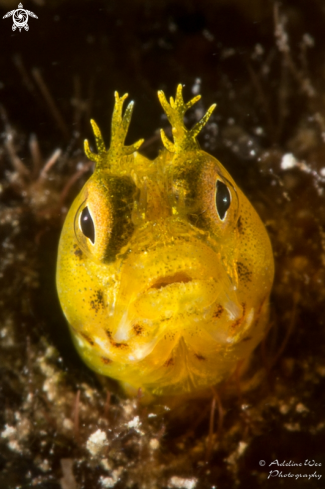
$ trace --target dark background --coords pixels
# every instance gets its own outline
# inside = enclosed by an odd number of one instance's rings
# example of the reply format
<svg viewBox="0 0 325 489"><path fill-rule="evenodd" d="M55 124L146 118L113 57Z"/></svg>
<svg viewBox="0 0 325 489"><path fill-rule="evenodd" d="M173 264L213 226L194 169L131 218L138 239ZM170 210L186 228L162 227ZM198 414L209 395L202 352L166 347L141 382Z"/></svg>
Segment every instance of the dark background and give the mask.
<svg viewBox="0 0 325 489"><path fill-rule="evenodd" d="M103 480L111 476L115 488L153 488L184 487L187 483L172 478L196 480L195 488L321 487L324 473L324 305L325 295L324 210L325 70L325 4L320 0L276 2L258 0L244 1L54 1L24 2L23 6L38 15L38 19L29 18L29 31L12 31L12 18L0 19L0 240L0 488L29 487L64 489L105 487ZM74 351L55 291L56 249L64 216L71 201L91 171L82 150L84 137L92 140L89 119L94 117L108 142L114 90L128 92L136 104L128 138L130 143L142 137L147 138L142 152L153 158L161 147L157 129L167 127L156 93L160 89L173 96L178 83L184 83L184 98L189 99L196 84L203 98L198 107L206 110L214 101L219 105L199 139L204 149L219 158L256 207L268 229L275 253L276 275L271 302L271 332L254 356L253 371L262 373L256 387L233 396L224 394L228 386L220 388L220 404L211 430L211 399L180 403L177 409L167 412L164 406L145 407L123 398L117 387L96 376L82 364ZM313 460L323 466L290 470L295 474L321 473L322 479L267 478L269 463L276 459L297 462ZM87 439L99 428L107 433L108 446L94 459L87 448ZM58 147L62 153L43 181L39 179L38 161L44 165ZM288 171L280 165L284 154L292 153L298 164ZM142 434L124 424L136 416L140 416ZM0 16L17 7L17 3L1 1ZM190 126L199 118L193 109L186 120ZM69 472L64 460L71 462L74 473ZM151 439L158 440L159 448L152 448ZM267 466L258 465L262 458ZM148 418L150 411L158 416Z"/></svg>

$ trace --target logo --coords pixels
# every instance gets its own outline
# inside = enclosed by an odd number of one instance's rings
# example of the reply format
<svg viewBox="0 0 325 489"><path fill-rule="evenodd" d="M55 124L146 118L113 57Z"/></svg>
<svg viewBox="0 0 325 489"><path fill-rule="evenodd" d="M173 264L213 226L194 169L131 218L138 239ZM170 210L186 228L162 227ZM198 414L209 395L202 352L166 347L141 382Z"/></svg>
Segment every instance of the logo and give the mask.
<svg viewBox="0 0 325 489"><path fill-rule="evenodd" d="M20 32L23 27L27 32L29 30L28 21L29 16L33 17L37 19L39 18L32 12L28 10L23 9L23 5L19 2L18 9L10 11L3 16L3 19L7 18L11 16L12 16L13 21L12 30L14 31L18 28Z"/></svg>

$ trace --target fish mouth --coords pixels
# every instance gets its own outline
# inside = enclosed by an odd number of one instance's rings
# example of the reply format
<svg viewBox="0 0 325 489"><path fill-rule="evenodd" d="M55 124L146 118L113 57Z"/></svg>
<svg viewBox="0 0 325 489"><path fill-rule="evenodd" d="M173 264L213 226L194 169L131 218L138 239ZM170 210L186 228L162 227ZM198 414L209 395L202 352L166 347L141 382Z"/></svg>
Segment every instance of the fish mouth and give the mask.
<svg viewBox="0 0 325 489"><path fill-rule="evenodd" d="M199 276L199 271L191 270L191 275L186 271L180 271L156 277L138 294L133 303L137 318L141 317L154 322L179 317L184 315L197 317L205 311L212 307L218 296L218 281L211 277L204 278Z"/></svg>
<svg viewBox="0 0 325 489"><path fill-rule="evenodd" d="M149 288L150 289L161 289L168 286L169 285L177 283L187 283L192 281L193 279L185 272L180 271L182 272L177 272L173 274L160 277L153 282Z"/></svg>
<svg viewBox="0 0 325 489"><path fill-rule="evenodd" d="M192 244L180 242L177 247L166 246L150 252L146 250L139 253L130 253L122 264L119 274L116 278L116 287L107 302L110 306L110 328L113 332L113 338L117 343L126 341L134 335L139 336L139 350L153 341L153 346L160 337L166 340L175 336L175 342L180 335L186 335L206 324L215 324L214 316L219 304L226 311L223 317L237 318L241 313L241 308L238 303L237 292L220 255L203 243L196 243ZM228 325L228 321L221 323Z"/></svg>
<svg viewBox="0 0 325 489"><path fill-rule="evenodd" d="M138 253L130 253L124 262L119 273L115 295L107 302L111 304L110 320L116 324L150 324L151 331L161 326L161 322L173 319L185 323L185 319L196 324L202 320L214 315L216 301L227 309L227 303L237 303L237 295L230 276L218 253L204 243L198 241L193 243L180 242L175 246L164 246L152 251L145 250ZM115 341L121 341L121 337L117 337Z"/></svg>

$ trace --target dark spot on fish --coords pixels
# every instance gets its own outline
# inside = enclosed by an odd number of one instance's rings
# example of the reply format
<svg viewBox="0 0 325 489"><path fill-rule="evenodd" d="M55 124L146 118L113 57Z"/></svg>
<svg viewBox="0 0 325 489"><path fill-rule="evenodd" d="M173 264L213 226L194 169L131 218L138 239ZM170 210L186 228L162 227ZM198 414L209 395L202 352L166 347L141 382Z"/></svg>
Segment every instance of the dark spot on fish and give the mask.
<svg viewBox="0 0 325 489"><path fill-rule="evenodd" d="M238 325L239 327L242 322L243 318L242 316L241 318L237 319L230 327L233 331L233 333L236 328L237 330Z"/></svg>
<svg viewBox="0 0 325 489"><path fill-rule="evenodd" d="M112 334L110 330L105 330L105 332L110 341L111 345L117 348L123 349L128 348L128 344L127 343L119 342L115 342L112 338Z"/></svg>
<svg viewBox="0 0 325 489"><path fill-rule="evenodd" d="M135 333L138 336L142 334L140 333L142 333L144 329L141 325L137 324L136 323L133 327L133 329Z"/></svg>
<svg viewBox="0 0 325 489"><path fill-rule="evenodd" d="M224 310L223 306L220 304L218 304L217 307L216 311L214 312L212 317L215 318L220 318Z"/></svg>
<svg viewBox="0 0 325 489"><path fill-rule="evenodd" d="M120 253L121 249L128 243L134 231L134 227L129 210L133 208L133 204L137 194L138 190L134 182L130 176L118 176L113 174L108 176L106 180L108 189L114 189L114 192L110 192L110 215L111 221L110 238L105 257L105 262L110 263L116 260L116 256Z"/></svg>
<svg viewBox="0 0 325 489"><path fill-rule="evenodd" d="M253 338L250 336L244 338L243 337L242 342L245 342L250 340Z"/></svg>
<svg viewBox="0 0 325 489"><path fill-rule="evenodd" d="M205 360L207 359L203 356L199 354L195 353L194 354L197 359L201 361Z"/></svg>
<svg viewBox="0 0 325 489"><path fill-rule="evenodd" d="M246 304L244 303L242 303L242 316L238 319L230 326L232 330L235 330L242 322L245 316L246 308Z"/></svg>
<svg viewBox="0 0 325 489"><path fill-rule="evenodd" d="M112 346L116 347L117 348L123 349L128 348L128 344L126 343L121 342L117 342L111 341Z"/></svg>
<svg viewBox="0 0 325 489"><path fill-rule="evenodd" d="M112 360L108 358L104 357L101 357L101 361L105 364L107 365L108 364L112 363Z"/></svg>
<svg viewBox="0 0 325 489"><path fill-rule="evenodd" d="M96 293L92 296L92 300L90 301L90 305L93 310L97 313L98 312L100 308L104 308L105 306L104 297L103 293L100 289L95 292Z"/></svg>
<svg viewBox="0 0 325 489"><path fill-rule="evenodd" d="M241 216L240 215L237 221L237 228L240 234L244 234L244 229Z"/></svg>
<svg viewBox="0 0 325 489"><path fill-rule="evenodd" d="M91 345L93 346L94 344L94 342L90 336L83 332L80 332L81 336Z"/></svg>
<svg viewBox="0 0 325 489"><path fill-rule="evenodd" d="M164 364L164 365L162 366L167 367L174 365L174 360L171 356Z"/></svg>
<svg viewBox="0 0 325 489"><path fill-rule="evenodd" d="M81 249L75 244L73 246L74 248L74 252L73 250L74 255L81 259L83 257L83 253Z"/></svg>
<svg viewBox="0 0 325 489"><path fill-rule="evenodd" d="M239 279L245 283L243 284L247 284L247 283L252 281L252 273L246 265L245 265L241 262L237 262L237 271Z"/></svg>
<svg viewBox="0 0 325 489"><path fill-rule="evenodd" d="M111 341L112 338L112 334L110 330L105 330L105 332L107 336Z"/></svg>
<svg viewBox="0 0 325 489"><path fill-rule="evenodd" d="M243 308L242 316L244 317L245 316L246 308L246 304L244 303L242 303L242 310Z"/></svg>

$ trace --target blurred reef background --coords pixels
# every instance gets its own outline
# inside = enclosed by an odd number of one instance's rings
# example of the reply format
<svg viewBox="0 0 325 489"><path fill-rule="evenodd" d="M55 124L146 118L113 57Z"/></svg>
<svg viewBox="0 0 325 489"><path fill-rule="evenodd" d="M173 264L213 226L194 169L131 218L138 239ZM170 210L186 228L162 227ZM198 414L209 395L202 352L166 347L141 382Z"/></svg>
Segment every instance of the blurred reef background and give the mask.
<svg viewBox="0 0 325 489"><path fill-rule="evenodd" d="M29 31L12 31L12 19L1 17L18 6L18 1L0 0L0 458L0 489L100 489L104 488L157 489L227 489L320 488L325 477L325 341L324 329L325 273L325 4L323 0L291 0L279 2L264 0L57 0L24 1L24 7L38 15L38 19L29 18ZM129 94L136 104L127 142L147 138L141 150L147 157L155 157L161 146L158 128L169 128L157 98L157 89L173 96L178 83L184 83L184 99L201 92L202 98L186 119L191 126L214 101L219 105L200 136L200 145L223 163L258 211L266 225L275 250L276 274L271 301L270 333L253 355L251 376L260 380L248 389L238 387L236 395L227 395L227 384L211 391L211 399L184 400L172 409L162 401L153 406L144 406L139 399L126 399L115 384L94 374L81 362L73 348L55 289L56 254L60 231L67 208L93 169L83 154L83 138L92 139L89 119L94 117L108 142L114 90ZM273 460L311 464L300 467L269 467ZM267 477L273 468L295 477ZM315 472L323 478L307 478Z"/></svg>

